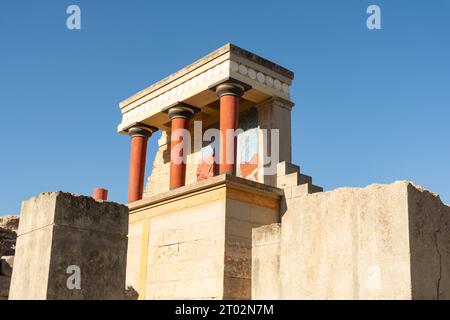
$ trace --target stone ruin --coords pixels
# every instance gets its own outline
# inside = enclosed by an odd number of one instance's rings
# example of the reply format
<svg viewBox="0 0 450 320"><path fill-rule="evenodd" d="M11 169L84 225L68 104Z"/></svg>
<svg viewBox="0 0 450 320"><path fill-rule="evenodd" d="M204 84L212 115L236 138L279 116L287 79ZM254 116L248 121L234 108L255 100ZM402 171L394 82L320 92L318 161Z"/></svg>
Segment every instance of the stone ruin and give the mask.
<svg viewBox="0 0 450 320"><path fill-rule="evenodd" d="M19 216L2 216L0 219L0 300L4 300L8 299L10 282L11 281L12 271L14 260L15 250L19 220Z"/></svg>
<svg viewBox="0 0 450 320"><path fill-rule="evenodd" d="M9 296L10 300L108 299L124 299L128 220L128 210L126 206L110 202L98 201L90 197L78 196L61 192L45 193L23 202L18 230L14 265Z"/></svg>
<svg viewBox="0 0 450 320"><path fill-rule="evenodd" d="M291 111L294 106L289 93L295 74L286 68L232 44L227 44L157 83L137 93L120 104L122 116L117 132L131 137L130 172L127 207L107 201L105 191L98 200L64 193L46 193L23 203L9 299L340 299L450 299L450 207L442 202L438 196L411 182L401 181L388 185L372 185L366 188L342 188L326 192L292 162L291 129ZM145 177L147 142L158 131L162 131L150 178ZM78 289L75 276L77 269L81 278ZM39 261L32 270L28 267L31 261Z"/></svg>

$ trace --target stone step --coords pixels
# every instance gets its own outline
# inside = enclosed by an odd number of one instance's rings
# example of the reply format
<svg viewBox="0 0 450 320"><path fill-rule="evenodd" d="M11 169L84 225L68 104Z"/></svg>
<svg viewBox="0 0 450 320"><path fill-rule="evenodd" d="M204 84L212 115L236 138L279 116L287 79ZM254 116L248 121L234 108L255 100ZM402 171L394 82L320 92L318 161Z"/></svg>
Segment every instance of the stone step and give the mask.
<svg viewBox="0 0 450 320"><path fill-rule="evenodd" d="M307 183L310 184L312 184L312 177L307 175L301 174L299 174L299 183L298 183L299 185Z"/></svg>
<svg viewBox="0 0 450 320"><path fill-rule="evenodd" d="M285 196L287 199L291 199L300 197L315 193L322 192L323 192L323 188L309 183L304 184L291 187L285 188Z"/></svg>
<svg viewBox="0 0 450 320"><path fill-rule="evenodd" d="M287 175L277 177L277 187L279 188L283 188L296 186L304 184L312 184L312 177L298 173L299 172L295 172Z"/></svg>
<svg viewBox="0 0 450 320"><path fill-rule="evenodd" d="M323 192L323 187L318 186L314 185L310 185L310 193L316 193Z"/></svg>
<svg viewBox="0 0 450 320"><path fill-rule="evenodd" d="M284 161L277 164L277 176L284 176L293 173L297 172L298 174L300 171L300 167L297 165L293 164L289 162Z"/></svg>

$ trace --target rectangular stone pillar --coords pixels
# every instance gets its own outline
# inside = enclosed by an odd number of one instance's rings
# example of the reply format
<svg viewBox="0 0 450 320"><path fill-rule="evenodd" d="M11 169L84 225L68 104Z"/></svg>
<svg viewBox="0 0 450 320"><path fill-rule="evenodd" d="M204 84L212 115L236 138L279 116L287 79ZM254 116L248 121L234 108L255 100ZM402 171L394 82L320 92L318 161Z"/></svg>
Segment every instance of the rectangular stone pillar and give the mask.
<svg viewBox="0 0 450 320"><path fill-rule="evenodd" d="M60 192L45 193L22 203L16 248L16 252L9 297L10 300L97 299L124 299L128 222L128 207L110 202L97 202L93 198Z"/></svg>
<svg viewBox="0 0 450 320"><path fill-rule="evenodd" d="M277 145L279 149L278 158L279 156L278 162L291 162L292 155L291 138L291 110L293 106L292 102L279 98L274 97L270 100L263 103L257 106L258 114L258 124L260 132L259 131L258 162L259 166L258 175L258 181L269 185L276 186L276 172L269 172L267 169L267 164L264 165L265 161L264 157L269 155L273 160L272 149L272 145ZM274 129L279 129L279 141L275 141L275 136L272 137L271 130ZM263 131L266 131L266 136L264 136ZM276 171L276 162L274 168Z"/></svg>

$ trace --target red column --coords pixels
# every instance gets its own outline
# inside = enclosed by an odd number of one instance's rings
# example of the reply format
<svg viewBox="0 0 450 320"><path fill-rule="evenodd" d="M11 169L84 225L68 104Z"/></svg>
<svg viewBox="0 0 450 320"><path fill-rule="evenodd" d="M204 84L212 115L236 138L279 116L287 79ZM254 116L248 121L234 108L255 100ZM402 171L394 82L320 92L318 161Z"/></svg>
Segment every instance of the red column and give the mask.
<svg viewBox="0 0 450 320"><path fill-rule="evenodd" d="M168 114L171 121L171 152L170 175L170 190L185 186L186 166L186 160L187 154L191 150L186 150L188 145L186 140L191 138L186 134L189 129L189 122L192 118L195 112L194 109L184 106L177 106L169 109Z"/></svg>
<svg viewBox="0 0 450 320"><path fill-rule="evenodd" d="M108 195L108 191L107 189L99 188L95 188L93 192L93 198L98 201L107 201Z"/></svg>
<svg viewBox="0 0 450 320"><path fill-rule="evenodd" d="M129 177L128 200L130 202L136 201L142 199L145 175L145 167L147 146L148 138L151 136L152 132L149 128L141 126L131 127L128 132L131 138L130 170Z"/></svg>
<svg viewBox="0 0 450 320"><path fill-rule="evenodd" d="M234 134L235 131L238 125L238 120L240 97L244 94L244 89L240 86L236 84L227 84L218 85L216 91L220 99L220 131L221 135L220 146L220 159L219 170L220 174L230 174L235 175L236 169L237 139ZM232 132L228 130L233 130Z"/></svg>

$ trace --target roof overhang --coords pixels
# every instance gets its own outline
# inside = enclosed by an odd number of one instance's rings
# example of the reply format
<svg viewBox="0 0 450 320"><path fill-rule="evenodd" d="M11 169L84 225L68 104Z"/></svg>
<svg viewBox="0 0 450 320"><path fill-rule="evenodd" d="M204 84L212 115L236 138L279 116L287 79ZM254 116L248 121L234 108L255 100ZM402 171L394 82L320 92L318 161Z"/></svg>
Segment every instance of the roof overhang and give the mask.
<svg viewBox="0 0 450 320"><path fill-rule="evenodd" d="M231 44L227 44L193 63L151 86L141 91L120 103L120 107L122 114L122 121L117 128L120 133L126 133L126 129L134 123L141 123L161 129L167 129L167 114L163 112L168 107L179 101L192 105L206 112L211 111L211 106L218 98L214 91L209 89L220 82L226 82L232 79L246 84L250 89L245 92L243 98L250 103L258 104L275 97L290 101L290 87L294 76L293 72L255 54Z"/></svg>

